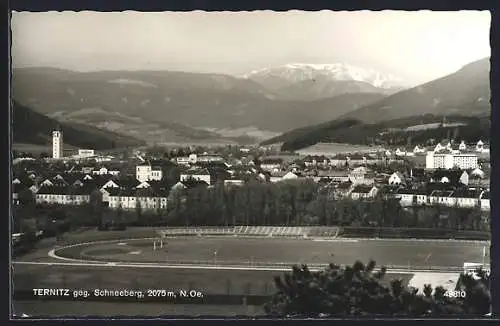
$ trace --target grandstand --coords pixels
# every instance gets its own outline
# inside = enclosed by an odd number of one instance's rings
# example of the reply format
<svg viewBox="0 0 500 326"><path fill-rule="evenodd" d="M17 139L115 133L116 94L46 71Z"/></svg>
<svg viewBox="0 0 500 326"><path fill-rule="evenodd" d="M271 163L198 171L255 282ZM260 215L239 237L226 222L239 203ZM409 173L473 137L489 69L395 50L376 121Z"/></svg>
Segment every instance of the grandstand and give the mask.
<svg viewBox="0 0 500 326"><path fill-rule="evenodd" d="M339 227L299 227L277 226L235 226L233 227L172 227L161 230L157 232L163 237L172 236L181 236L194 235L201 236L218 235L239 236L272 237L309 237L334 238L339 235Z"/></svg>

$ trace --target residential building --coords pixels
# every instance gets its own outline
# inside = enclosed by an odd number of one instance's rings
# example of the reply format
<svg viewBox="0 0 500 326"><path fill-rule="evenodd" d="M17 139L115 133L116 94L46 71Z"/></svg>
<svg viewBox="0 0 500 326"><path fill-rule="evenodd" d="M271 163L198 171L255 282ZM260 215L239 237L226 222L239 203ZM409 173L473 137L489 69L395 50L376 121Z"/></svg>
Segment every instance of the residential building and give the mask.
<svg viewBox="0 0 500 326"><path fill-rule="evenodd" d="M318 177L328 179L332 181L345 182L350 181L349 172L345 170L337 171L339 170L328 170L326 171L319 171L318 173Z"/></svg>
<svg viewBox="0 0 500 326"><path fill-rule="evenodd" d="M455 154L451 153L439 153L428 151L426 158L426 169L451 169L455 168L464 169L474 169L478 167L478 157L476 154L464 153Z"/></svg>
<svg viewBox="0 0 500 326"><path fill-rule="evenodd" d="M461 141L461 142L459 146L459 150L461 151L465 151L467 150L467 146L464 141Z"/></svg>
<svg viewBox="0 0 500 326"><path fill-rule="evenodd" d="M428 199L428 203L432 205L436 205L453 206L455 203L455 198L451 196L453 195L453 191L451 190L434 190L429 194Z"/></svg>
<svg viewBox="0 0 500 326"><path fill-rule="evenodd" d="M78 157L81 158L87 158L95 156L95 151L92 149L79 149L78 152Z"/></svg>
<svg viewBox="0 0 500 326"><path fill-rule="evenodd" d="M391 185L398 185L402 184L404 180L404 176L399 172L394 172L389 178L388 180L388 184Z"/></svg>
<svg viewBox="0 0 500 326"><path fill-rule="evenodd" d="M470 173L470 177L480 178L480 179L484 178L485 174L480 168L477 168L473 170Z"/></svg>
<svg viewBox="0 0 500 326"><path fill-rule="evenodd" d="M223 162L224 160L224 158L223 157L219 155L205 154L197 155L196 157L196 154L192 154L193 156L190 155L190 159L192 156L196 162L194 163L205 162Z"/></svg>
<svg viewBox="0 0 500 326"><path fill-rule="evenodd" d="M413 150L413 153L416 154L424 153L425 152L425 148L421 148L417 145L416 145Z"/></svg>
<svg viewBox="0 0 500 326"><path fill-rule="evenodd" d="M431 174L429 182L434 183L445 183L450 184L456 186L464 185L468 185L469 181L469 176L466 171L458 170L436 170Z"/></svg>
<svg viewBox="0 0 500 326"><path fill-rule="evenodd" d="M272 171L280 169L280 168L283 163L283 159L279 158L265 158L261 160L260 168L266 171Z"/></svg>
<svg viewBox="0 0 500 326"><path fill-rule="evenodd" d="M455 199L454 205L458 207L465 208L472 208L480 206L480 198L483 192L478 189L461 189L453 191L452 197Z"/></svg>
<svg viewBox="0 0 500 326"><path fill-rule="evenodd" d="M114 209L121 208L125 210L130 210L137 209L138 205L144 210L148 210L165 209L167 206L167 200L168 194L165 192L159 192L150 188L136 189L114 189L106 189L109 193L109 207Z"/></svg>
<svg viewBox="0 0 500 326"><path fill-rule="evenodd" d="M350 193L351 198L355 200L363 199L367 199L374 198L377 194L378 190L377 187L373 186L363 185L356 185L358 186L354 186L354 188Z"/></svg>
<svg viewBox="0 0 500 326"><path fill-rule="evenodd" d="M484 143L480 140L479 140L476 145L476 151L481 152L484 150Z"/></svg>
<svg viewBox="0 0 500 326"><path fill-rule="evenodd" d="M187 171L180 174L180 181L183 182L191 179L192 180L205 181L209 186L212 182L212 177L208 170L206 169L192 169Z"/></svg>
<svg viewBox="0 0 500 326"><path fill-rule="evenodd" d="M241 186L245 184L244 180L238 179L226 179L228 180L224 180L224 185L227 186Z"/></svg>
<svg viewBox="0 0 500 326"><path fill-rule="evenodd" d="M294 180L299 178L298 174L296 173L291 172L287 172L282 178L284 180Z"/></svg>
<svg viewBox="0 0 500 326"><path fill-rule="evenodd" d="M91 187L64 187L46 186L42 186L38 191L35 196L36 203L53 204L70 205L80 205L84 203L88 203L90 199L90 195L93 190Z"/></svg>
<svg viewBox="0 0 500 326"><path fill-rule="evenodd" d="M149 165L140 165L136 166L136 179L141 182L145 181L154 180L161 180L163 177L163 173L161 167L153 166Z"/></svg>
<svg viewBox="0 0 500 326"><path fill-rule="evenodd" d="M334 187L333 194L335 199L338 199L343 198L348 196L353 188L353 183L350 181L346 181L348 182L342 182L338 184Z"/></svg>
<svg viewBox="0 0 500 326"><path fill-rule="evenodd" d="M275 182L279 182L283 181L283 178L286 174L286 172L282 171L272 171L271 173L270 171L269 181L275 183Z"/></svg>
<svg viewBox="0 0 500 326"><path fill-rule="evenodd" d="M481 194L480 199L480 204L481 210L488 211L490 211L490 191L485 191Z"/></svg>

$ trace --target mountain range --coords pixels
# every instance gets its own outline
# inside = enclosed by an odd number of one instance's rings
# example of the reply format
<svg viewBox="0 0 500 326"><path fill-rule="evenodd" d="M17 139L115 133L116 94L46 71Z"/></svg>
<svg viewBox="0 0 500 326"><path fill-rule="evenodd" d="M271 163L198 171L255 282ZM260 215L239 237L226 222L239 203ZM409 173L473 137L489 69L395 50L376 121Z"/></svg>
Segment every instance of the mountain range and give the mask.
<svg viewBox="0 0 500 326"><path fill-rule="evenodd" d="M295 148L301 144L305 146L318 141L344 142L350 140L344 135L351 135L352 130L363 133L362 129L382 130L385 122L390 124L401 119L409 126L421 124L421 117L427 115L439 119L448 116L469 117L478 117L482 119L489 119L491 109L490 102L489 72L490 66L489 57L469 64L454 73L413 88L401 91L395 94L388 96L357 109L348 111L334 119L315 125L295 129L273 138L267 140L262 144L269 144L286 142ZM340 129L338 124L343 121L349 121L357 127L348 132L344 123ZM372 132L371 138L376 137Z"/></svg>
<svg viewBox="0 0 500 326"><path fill-rule="evenodd" d="M297 63L257 70L243 75L243 78L249 79L257 82L275 93L277 98L296 100L312 100L330 97L347 93L363 93L367 92L371 93L392 94L405 88L405 82L401 79L392 75L379 72L372 69L365 69L346 64L311 64Z"/></svg>
<svg viewBox="0 0 500 326"><path fill-rule="evenodd" d="M311 128L315 125L338 119L353 119L366 122L372 122L427 113L441 114L476 115L487 114L489 110L489 63L487 58L466 66L456 73L422 85L408 89L407 83L394 76L345 64L293 64L254 71L238 77L220 74L179 72L171 71L114 71L80 72L51 68L13 68L12 81L12 93L15 100L22 105L63 123L75 123L121 134L150 143L253 143L272 138L297 128Z"/></svg>
<svg viewBox="0 0 500 326"><path fill-rule="evenodd" d="M377 92L366 83L360 81L361 88L345 80L330 80L329 90L337 89L331 97L316 95L314 90L308 91L307 79L300 79L306 87L300 92L310 101L286 99L291 96L278 95L275 89L270 89L249 78L240 78L226 75L163 71L116 71L78 72L52 68L19 68L12 71L12 92L14 99L21 104L61 121L82 123L140 138L150 142L179 142L200 141L247 142L269 138L291 129L317 123L331 119L384 97L384 91ZM297 93L301 85L287 84L295 89L290 93Z"/></svg>

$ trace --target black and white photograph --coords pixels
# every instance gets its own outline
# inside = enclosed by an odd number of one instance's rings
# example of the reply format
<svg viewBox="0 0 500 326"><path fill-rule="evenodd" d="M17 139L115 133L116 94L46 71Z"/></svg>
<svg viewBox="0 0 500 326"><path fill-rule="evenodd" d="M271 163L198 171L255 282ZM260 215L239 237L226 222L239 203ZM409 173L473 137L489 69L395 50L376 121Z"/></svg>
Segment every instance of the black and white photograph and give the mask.
<svg viewBox="0 0 500 326"><path fill-rule="evenodd" d="M330 11L281 11L211 12L198 10L183 12L11 11L11 88L10 227L11 319L112 318L427 318L491 318L490 269L491 222L490 201L490 96L490 11Z"/></svg>

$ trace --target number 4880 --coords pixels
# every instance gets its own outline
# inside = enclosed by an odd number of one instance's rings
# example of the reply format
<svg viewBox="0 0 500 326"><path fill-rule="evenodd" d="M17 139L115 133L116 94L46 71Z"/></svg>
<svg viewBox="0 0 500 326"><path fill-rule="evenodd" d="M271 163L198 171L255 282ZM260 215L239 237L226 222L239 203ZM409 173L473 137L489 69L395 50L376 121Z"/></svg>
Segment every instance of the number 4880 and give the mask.
<svg viewBox="0 0 500 326"><path fill-rule="evenodd" d="M447 290L444 295L445 297L452 298L465 298L466 296L466 292L463 290Z"/></svg>

